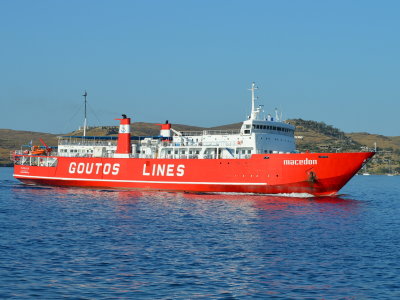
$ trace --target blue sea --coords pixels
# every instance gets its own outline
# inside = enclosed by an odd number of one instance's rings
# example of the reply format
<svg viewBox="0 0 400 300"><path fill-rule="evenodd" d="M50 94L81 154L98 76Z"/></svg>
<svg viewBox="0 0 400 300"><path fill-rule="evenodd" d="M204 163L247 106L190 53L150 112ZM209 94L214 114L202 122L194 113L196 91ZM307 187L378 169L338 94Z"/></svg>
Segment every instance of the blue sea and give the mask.
<svg viewBox="0 0 400 300"><path fill-rule="evenodd" d="M26 186L12 178L12 168L0 168L0 299L268 299L400 299L400 176L355 176L337 197L319 198L303 198L263 195L205 194L103 190L72 188Z"/></svg>

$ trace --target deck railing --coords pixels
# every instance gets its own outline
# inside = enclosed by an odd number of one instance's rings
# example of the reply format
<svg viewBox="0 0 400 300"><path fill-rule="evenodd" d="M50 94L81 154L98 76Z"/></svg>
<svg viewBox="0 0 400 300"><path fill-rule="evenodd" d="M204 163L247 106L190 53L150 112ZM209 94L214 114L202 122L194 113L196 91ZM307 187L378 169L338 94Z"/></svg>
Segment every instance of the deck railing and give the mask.
<svg viewBox="0 0 400 300"><path fill-rule="evenodd" d="M182 136L193 136L212 135L229 135L240 134L240 129L235 129L231 130L212 130L194 131L181 131Z"/></svg>
<svg viewBox="0 0 400 300"><path fill-rule="evenodd" d="M23 155L19 156L20 155L15 155L13 160L16 165L32 166L51 167L56 167L58 162L58 161L57 157L47 156L27 156Z"/></svg>

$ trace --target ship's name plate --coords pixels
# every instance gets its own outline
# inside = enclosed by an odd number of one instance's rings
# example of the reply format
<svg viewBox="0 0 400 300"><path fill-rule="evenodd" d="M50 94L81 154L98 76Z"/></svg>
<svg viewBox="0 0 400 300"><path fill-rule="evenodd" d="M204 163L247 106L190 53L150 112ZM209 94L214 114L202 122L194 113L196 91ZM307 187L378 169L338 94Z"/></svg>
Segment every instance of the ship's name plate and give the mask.
<svg viewBox="0 0 400 300"><path fill-rule="evenodd" d="M300 160L284 160L283 163L285 165L317 165L318 163L318 161L317 160L305 158L306 159Z"/></svg>

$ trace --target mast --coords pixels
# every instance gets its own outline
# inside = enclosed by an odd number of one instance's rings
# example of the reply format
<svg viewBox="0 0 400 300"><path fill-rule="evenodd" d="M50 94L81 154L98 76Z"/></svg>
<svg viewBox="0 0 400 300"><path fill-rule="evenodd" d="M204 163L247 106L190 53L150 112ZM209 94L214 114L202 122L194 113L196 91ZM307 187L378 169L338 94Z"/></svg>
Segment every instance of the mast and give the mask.
<svg viewBox="0 0 400 300"><path fill-rule="evenodd" d="M255 82L253 82L251 88L249 89L251 92L252 96L251 101L252 101L251 118L252 120L256 119L257 111L256 113L255 106L255 90L259 89L258 88L257 86L256 88Z"/></svg>
<svg viewBox="0 0 400 300"><path fill-rule="evenodd" d="M84 129L83 136L86 136L87 118L87 101L86 96L87 98L87 94L86 89L83 95L82 95L84 98L84 124L83 131Z"/></svg>

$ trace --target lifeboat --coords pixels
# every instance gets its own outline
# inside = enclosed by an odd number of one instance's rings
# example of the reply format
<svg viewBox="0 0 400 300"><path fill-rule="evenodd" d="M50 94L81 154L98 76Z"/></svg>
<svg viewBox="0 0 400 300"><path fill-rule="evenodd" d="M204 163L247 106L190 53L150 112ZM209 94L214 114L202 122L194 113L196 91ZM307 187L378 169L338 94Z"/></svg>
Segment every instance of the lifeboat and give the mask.
<svg viewBox="0 0 400 300"><path fill-rule="evenodd" d="M46 151L45 149L41 149L37 146L33 146L30 153L32 155L43 155L47 152Z"/></svg>

